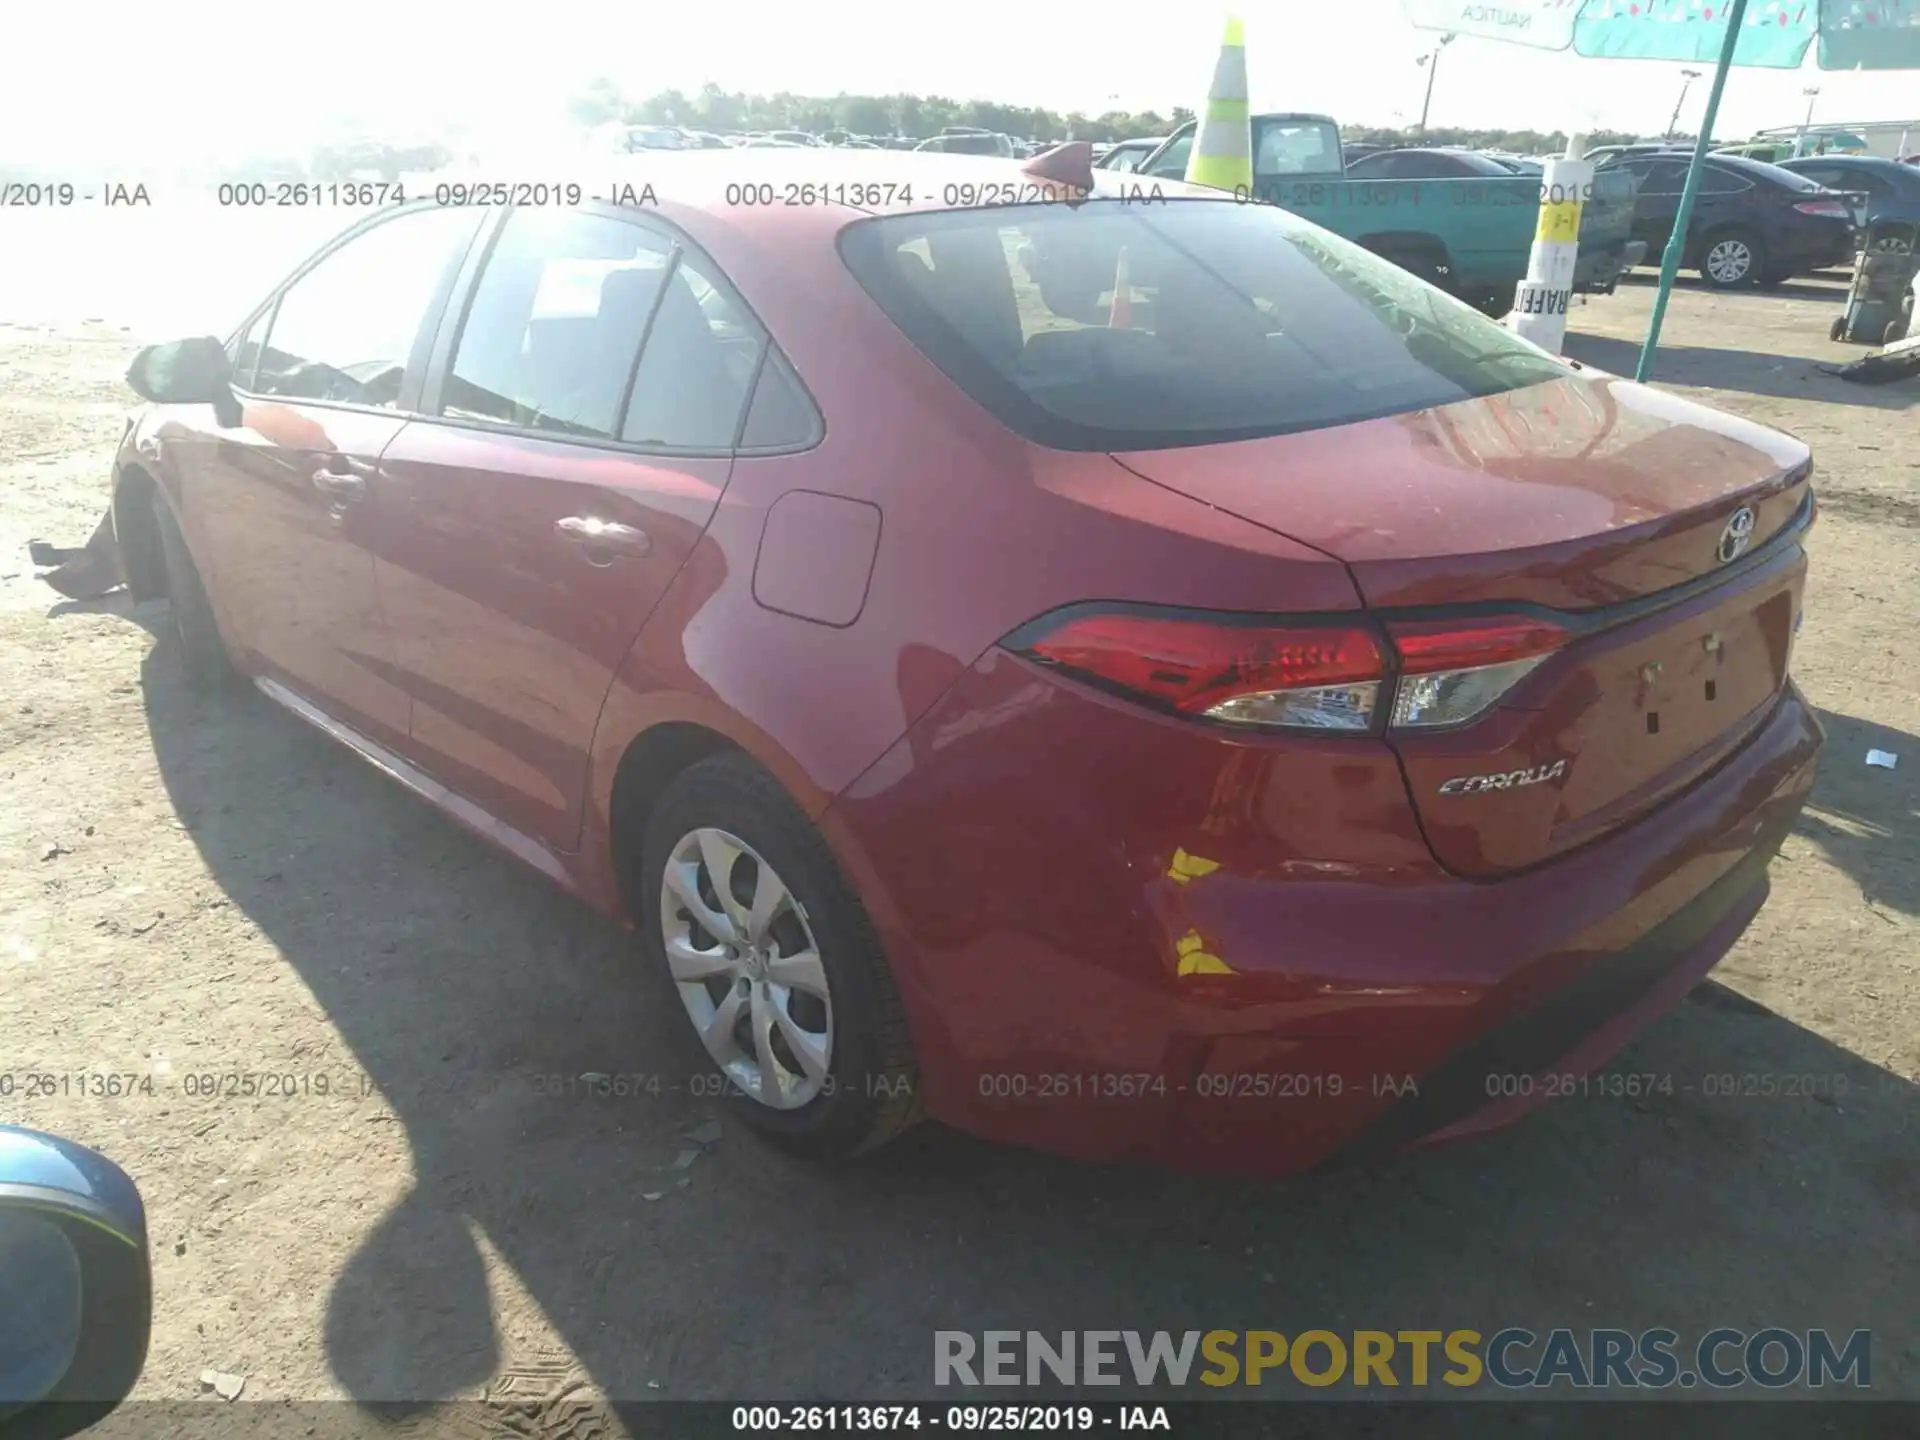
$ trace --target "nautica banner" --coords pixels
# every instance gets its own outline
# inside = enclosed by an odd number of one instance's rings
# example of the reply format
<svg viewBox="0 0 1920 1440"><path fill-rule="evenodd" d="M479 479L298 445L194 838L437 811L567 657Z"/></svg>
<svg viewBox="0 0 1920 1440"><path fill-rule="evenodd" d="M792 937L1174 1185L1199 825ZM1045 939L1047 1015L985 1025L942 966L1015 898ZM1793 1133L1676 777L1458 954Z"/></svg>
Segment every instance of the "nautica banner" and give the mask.
<svg viewBox="0 0 1920 1440"><path fill-rule="evenodd" d="M1497 39L1553 50L1566 50L1572 45L1574 25L1581 8L1581 0L1401 0L1407 19L1415 26L1463 35Z"/></svg>

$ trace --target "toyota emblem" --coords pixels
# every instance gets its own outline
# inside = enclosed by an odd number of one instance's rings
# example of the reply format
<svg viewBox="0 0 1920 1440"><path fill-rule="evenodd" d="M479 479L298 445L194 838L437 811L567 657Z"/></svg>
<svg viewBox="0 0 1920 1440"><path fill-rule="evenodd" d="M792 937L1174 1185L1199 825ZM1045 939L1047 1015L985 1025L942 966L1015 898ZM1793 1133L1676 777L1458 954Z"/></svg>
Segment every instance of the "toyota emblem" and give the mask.
<svg viewBox="0 0 1920 1440"><path fill-rule="evenodd" d="M1751 507L1742 506L1730 516L1720 536L1717 552L1719 561L1723 564L1733 561L1747 550L1751 542L1755 524L1755 514Z"/></svg>

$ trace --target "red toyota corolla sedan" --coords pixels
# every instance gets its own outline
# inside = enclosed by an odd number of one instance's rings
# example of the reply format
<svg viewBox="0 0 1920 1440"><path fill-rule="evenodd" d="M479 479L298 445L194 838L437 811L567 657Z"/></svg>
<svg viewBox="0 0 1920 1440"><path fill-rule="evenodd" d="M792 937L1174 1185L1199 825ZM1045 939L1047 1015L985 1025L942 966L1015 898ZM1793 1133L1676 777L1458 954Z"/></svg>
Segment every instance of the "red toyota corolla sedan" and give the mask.
<svg viewBox="0 0 1920 1440"><path fill-rule="evenodd" d="M1788 676L1814 511L1808 450L1785 435L1551 357L1400 270L1275 208L1089 170L1082 150L1027 163L873 152L656 156L562 198L455 190L365 219L294 274L229 338L154 347L129 376L147 400L116 457L116 527L135 594L171 596L188 673L209 684L237 673L431 802L638 932L634 983L657 983L756 1126L813 1154L859 1152L926 1114L987 1136L1079 1154L1272 1173L1487 1129L1592 1071L1705 975L1763 904L1769 861L1808 794L1822 732Z"/></svg>

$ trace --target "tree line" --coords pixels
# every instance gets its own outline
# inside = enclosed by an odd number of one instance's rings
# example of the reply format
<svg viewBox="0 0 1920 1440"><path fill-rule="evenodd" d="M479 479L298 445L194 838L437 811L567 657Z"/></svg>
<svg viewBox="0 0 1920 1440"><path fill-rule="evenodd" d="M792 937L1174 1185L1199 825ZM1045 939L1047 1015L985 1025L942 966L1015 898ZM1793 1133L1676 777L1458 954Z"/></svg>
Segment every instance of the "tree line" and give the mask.
<svg viewBox="0 0 1920 1440"><path fill-rule="evenodd" d="M811 96L783 91L768 95L726 91L711 82L692 94L670 88L637 100L626 97L611 78L593 81L569 106L572 120L590 126L611 122L671 125L716 132L794 129L819 134L838 129L860 135L929 137L949 126L969 126L1042 141L1070 138L1122 139L1164 136L1195 117L1191 109L1085 112L908 94ZM1343 125L1344 141L1388 145L1454 145L1527 154L1556 153L1565 149L1566 133L1504 129L1430 128L1423 135L1410 128ZM1592 144L1627 143L1639 137L1605 130L1589 137Z"/></svg>
<svg viewBox="0 0 1920 1440"><path fill-rule="evenodd" d="M570 117L579 124L594 125L615 121L633 124L663 124L716 132L794 129L818 134L837 129L860 135L931 137L949 126L971 126L1023 138L1058 140L1071 136L1121 139L1164 135L1193 118L1193 111L1177 106L1164 115L1157 111L1057 112L1046 108L908 94L809 96L784 91L768 95L727 92L711 82L692 95L676 89L663 90L638 101L623 96L612 80L600 79L589 85L570 105Z"/></svg>

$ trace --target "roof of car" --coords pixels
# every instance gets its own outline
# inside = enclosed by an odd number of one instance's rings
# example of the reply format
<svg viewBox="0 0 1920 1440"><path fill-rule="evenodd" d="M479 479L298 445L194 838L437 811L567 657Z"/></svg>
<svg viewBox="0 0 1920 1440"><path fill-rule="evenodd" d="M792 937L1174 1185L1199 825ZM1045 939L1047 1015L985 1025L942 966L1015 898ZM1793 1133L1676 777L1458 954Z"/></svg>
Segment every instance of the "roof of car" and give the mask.
<svg viewBox="0 0 1920 1440"><path fill-rule="evenodd" d="M1069 187L1028 173L1029 160L923 151L856 150L842 147L755 149L737 148L611 156L581 180L590 193L605 193L611 185L650 186L656 200L730 219L751 217L756 223L800 210L832 210L845 216L959 209L972 205L1055 203L1068 197ZM1089 198L1139 198L1142 182L1137 175L1095 169ZM1165 198L1224 199L1222 191L1156 178L1152 183ZM776 204L751 204L740 199L741 185L774 186ZM813 187L800 189L788 204L787 187Z"/></svg>
<svg viewBox="0 0 1920 1440"><path fill-rule="evenodd" d="M1791 168L1804 164L1879 167L1905 168L1900 161L1878 156L1829 153L1795 157L1777 163L1784 168Z"/></svg>

